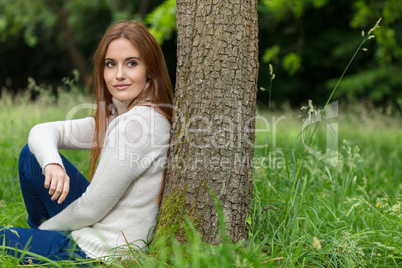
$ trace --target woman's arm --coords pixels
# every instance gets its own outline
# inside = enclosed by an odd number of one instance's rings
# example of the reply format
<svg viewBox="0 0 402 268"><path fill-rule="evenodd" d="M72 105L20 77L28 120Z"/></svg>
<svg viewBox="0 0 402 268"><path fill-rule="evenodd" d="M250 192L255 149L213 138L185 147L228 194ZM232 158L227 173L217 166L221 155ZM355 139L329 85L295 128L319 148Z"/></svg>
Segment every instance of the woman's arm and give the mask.
<svg viewBox="0 0 402 268"><path fill-rule="evenodd" d="M63 121L52 122L40 124L33 127L30 132L28 140L28 144L31 151L35 156L41 167L45 176L45 182L44 187L49 190L49 195L52 195L51 199L54 200L58 199L59 204L63 202L69 191L70 183L69 178L65 171L61 158L58 152L58 148L69 149L91 149L94 129L94 119L90 117L83 119Z"/></svg>
<svg viewBox="0 0 402 268"><path fill-rule="evenodd" d="M62 211L41 225L40 229L57 230L76 230L83 227L93 225L105 217L121 198L124 194L131 183L145 172L155 161L160 156L166 154L166 147L169 141L169 133L170 125L165 118L159 115L156 121L148 116L139 115L130 111L116 118L109 126L106 135L106 143L103 149L98 166L91 183L84 194ZM137 159L142 159L143 165L132 165L130 162L133 156ZM156 125L158 129L165 129L157 132L151 124ZM141 110L151 110L151 108L146 108L140 107ZM164 148L159 145L164 144ZM158 139L157 143L154 139Z"/></svg>
<svg viewBox="0 0 402 268"><path fill-rule="evenodd" d="M60 165L64 169L63 163L57 149L91 149L93 140L94 124L94 119L91 117L81 119L53 122L38 124L31 129L28 140L28 145L31 151L35 156L44 172L45 166L51 163Z"/></svg>

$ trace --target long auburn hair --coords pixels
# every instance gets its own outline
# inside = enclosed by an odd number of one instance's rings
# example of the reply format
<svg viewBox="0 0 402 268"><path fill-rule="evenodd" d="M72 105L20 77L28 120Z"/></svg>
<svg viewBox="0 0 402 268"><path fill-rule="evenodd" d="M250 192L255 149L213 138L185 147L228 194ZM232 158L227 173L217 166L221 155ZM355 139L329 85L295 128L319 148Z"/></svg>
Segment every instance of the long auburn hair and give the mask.
<svg viewBox="0 0 402 268"><path fill-rule="evenodd" d="M139 52L142 60L147 68L148 86L134 99L128 104L127 111L136 105L141 105L145 98L147 98L146 102L153 106L157 111L168 119L171 124L172 120L172 98L172 86L167 69L163 53L159 45L151 34L141 23L130 20L125 20L117 23L107 30L100 42L94 54L93 60L94 70L92 78L97 107L94 117L95 121L95 130L94 137L89 164L89 179L92 179L95 172L100 153L104 143L106 129L108 125L108 120L111 115L111 111L109 108L112 103L112 96L107 89L104 78L105 56L109 45L113 40L120 39L128 39Z"/></svg>

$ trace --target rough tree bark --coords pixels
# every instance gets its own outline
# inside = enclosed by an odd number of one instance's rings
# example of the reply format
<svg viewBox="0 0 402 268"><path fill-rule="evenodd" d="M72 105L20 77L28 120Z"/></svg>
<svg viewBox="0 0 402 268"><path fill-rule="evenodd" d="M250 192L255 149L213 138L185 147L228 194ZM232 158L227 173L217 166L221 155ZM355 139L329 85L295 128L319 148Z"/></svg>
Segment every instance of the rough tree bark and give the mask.
<svg viewBox="0 0 402 268"><path fill-rule="evenodd" d="M171 147L169 151L164 192L155 237L173 234L180 240L186 238L183 228L186 216L190 219L206 243L220 243L218 218L212 195L216 195L222 207L228 236L234 241L247 239L246 219L251 209L252 195L252 186L255 118L258 66L258 27L256 6L257 0L177 0L178 51L177 74L175 97L175 108L172 128Z"/></svg>

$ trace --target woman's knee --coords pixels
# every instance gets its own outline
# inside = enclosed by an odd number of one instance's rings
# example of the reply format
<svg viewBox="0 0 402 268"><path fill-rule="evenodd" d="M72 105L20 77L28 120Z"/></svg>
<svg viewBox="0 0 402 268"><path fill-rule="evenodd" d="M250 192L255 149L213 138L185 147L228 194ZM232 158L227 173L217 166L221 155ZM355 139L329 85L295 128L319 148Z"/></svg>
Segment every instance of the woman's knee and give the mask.
<svg viewBox="0 0 402 268"><path fill-rule="evenodd" d="M21 160L22 159L29 158L33 156L29 148L28 144L26 144L22 149L20 153L19 159Z"/></svg>
<svg viewBox="0 0 402 268"><path fill-rule="evenodd" d="M22 149L19 158L18 165L20 177L20 181L24 175L27 175L33 172L36 173L35 171L39 169L41 170L40 166L35 157L30 150L27 144ZM26 177L30 177L32 176L28 176ZM42 173L41 171L40 174Z"/></svg>

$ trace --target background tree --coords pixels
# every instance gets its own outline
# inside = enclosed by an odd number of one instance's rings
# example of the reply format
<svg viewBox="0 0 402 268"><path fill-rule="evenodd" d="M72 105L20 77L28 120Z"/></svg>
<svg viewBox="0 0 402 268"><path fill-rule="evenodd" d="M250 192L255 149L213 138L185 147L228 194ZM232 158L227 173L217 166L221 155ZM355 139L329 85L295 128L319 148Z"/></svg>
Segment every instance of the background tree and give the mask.
<svg viewBox="0 0 402 268"><path fill-rule="evenodd" d="M26 89L28 77L33 77L40 84L53 85L53 91L60 84L63 77L70 76L73 69L79 70L82 88L90 76L92 55L101 36L110 24L121 19L135 19L142 21L150 11L160 4L164 0L118 0L114 1L106 0L83 1L79 0L0 0L0 57L2 61L0 68L0 88L6 87L10 91L16 93Z"/></svg>
<svg viewBox="0 0 402 268"><path fill-rule="evenodd" d="M259 86L267 86L269 82L267 75L269 62L275 66L276 77L275 84L280 86L272 95L275 103L283 103L285 99L293 106L299 106L301 102L311 99L318 103L323 103L329 94L353 53L355 48L362 40L360 32L373 24L382 16L381 28L376 31L375 42L370 42L367 53L360 53L347 73L336 93L335 97L351 102L364 100L379 105L393 103L395 107L401 108L402 98L402 77L398 75L402 70L402 35L395 34L402 31L402 7L398 0L381 0L377 1L363 0L308 0L304 1L292 0L283 1L267 0L261 0L258 7L260 15L260 26L261 60ZM268 97L268 92L260 92L259 99L259 105L266 105Z"/></svg>
<svg viewBox="0 0 402 268"><path fill-rule="evenodd" d="M179 240L185 239L184 228L187 216L202 235L204 241L215 243L220 241L218 217L213 195L221 205L228 235L232 240L236 241L247 238L246 220L251 207L252 197L252 187L255 119L258 67L258 26L255 0L230 0L206 1L178 0L177 4L178 58L176 79L175 108L172 130L171 148L169 152L164 193L155 236L174 234Z"/></svg>
<svg viewBox="0 0 402 268"><path fill-rule="evenodd" d="M257 9L259 14L259 27L260 73L258 87L268 87L269 83L268 67L270 63L274 66L276 74L275 87L272 97L271 108L282 107L288 103L293 107L298 107L309 99L313 99L315 103L323 103L361 40L360 33L382 17L381 28L377 30L375 41L368 43L367 53L360 53L347 73L336 93L335 98L350 103L362 100L380 106L402 107L402 78L399 74L402 70L402 35L398 34L402 29L402 7L399 0L304 0L259 0ZM166 57L172 80L175 81L176 59L175 53L168 53L176 50L176 0L157 0L153 1L135 0L95 0L91 1L75 0L0 0L0 56L2 63L0 67L0 89L17 93L27 89L27 78L31 77L46 90L53 90L57 97L55 88L60 86L62 78L71 75L72 69L85 69L76 62L85 62L86 68L90 73L91 57L99 38L108 25L120 19L134 19L144 22L162 45ZM268 91L258 91L258 106L268 107ZM63 22L49 3L56 3L67 17L67 25ZM73 60L72 51L81 56L81 60ZM67 39L68 27L71 31ZM85 71L80 71L83 78Z"/></svg>

